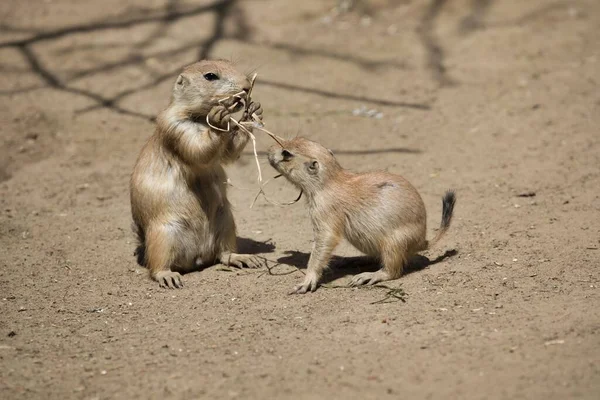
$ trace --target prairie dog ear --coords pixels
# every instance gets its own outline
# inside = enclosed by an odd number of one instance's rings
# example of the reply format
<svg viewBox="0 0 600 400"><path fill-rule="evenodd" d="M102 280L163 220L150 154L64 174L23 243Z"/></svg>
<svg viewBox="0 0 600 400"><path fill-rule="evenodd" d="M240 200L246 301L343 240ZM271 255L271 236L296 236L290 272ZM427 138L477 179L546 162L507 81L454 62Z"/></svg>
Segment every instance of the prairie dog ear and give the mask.
<svg viewBox="0 0 600 400"><path fill-rule="evenodd" d="M318 172L320 168L318 161L314 160L312 160L305 163L308 173L312 175L316 175Z"/></svg>
<svg viewBox="0 0 600 400"><path fill-rule="evenodd" d="M334 154L332 150L331 149L327 149L330 154L330 155L334 156Z"/></svg>
<svg viewBox="0 0 600 400"><path fill-rule="evenodd" d="M177 78L176 83L176 87L178 87L178 88L186 86L189 82L188 78L186 77L182 74L180 74Z"/></svg>

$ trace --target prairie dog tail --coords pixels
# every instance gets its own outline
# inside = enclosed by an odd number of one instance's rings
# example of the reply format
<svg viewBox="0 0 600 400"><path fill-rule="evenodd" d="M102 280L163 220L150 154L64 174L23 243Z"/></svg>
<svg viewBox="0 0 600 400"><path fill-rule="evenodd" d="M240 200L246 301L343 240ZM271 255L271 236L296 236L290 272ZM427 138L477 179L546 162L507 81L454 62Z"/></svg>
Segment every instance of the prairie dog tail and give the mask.
<svg viewBox="0 0 600 400"><path fill-rule="evenodd" d="M453 209L455 204L456 198L455 192L452 190L448 190L445 194L442 199L442 217L439 231L437 233L433 239L427 242L427 249L428 249L436 245L438 241L442 238L447 231L450 226L451 221L453 214Z"/></svg>

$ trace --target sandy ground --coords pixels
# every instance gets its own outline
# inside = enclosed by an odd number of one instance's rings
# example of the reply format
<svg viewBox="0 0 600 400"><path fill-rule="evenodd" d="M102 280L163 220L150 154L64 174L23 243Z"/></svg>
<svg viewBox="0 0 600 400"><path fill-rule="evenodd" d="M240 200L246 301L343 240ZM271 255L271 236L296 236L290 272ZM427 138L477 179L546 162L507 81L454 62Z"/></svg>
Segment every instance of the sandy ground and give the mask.
<svg viewBox="0 0 600 400"><path fill-rule="evenodd" d="M156 398L333 399L596 399L600 398L600 39L600 3L595 0L367 1L348 14L334 15L335 1L151 1L31 0L0 3L0 305L0 397L4 399L152 399ZM286 295L301 280L313 237L303 203L281 209L262 200L250 210L257 184L251 149L229 170L241 249L281 263L270 271L226 271L217 266L186 276L183 290L161 290L134 261L127 180L141 146L154 129L151 119L165 106L177 69L201 57L234 58L242 69L260 73L254 95L264 105L267 127L283 136L304 135L332 148L344 167L359 171L382 168L405 176L420 190L428 209L429 236L439 224L443 192L454 187L458 195L455 218L447 237L390 287L404 289L403 301L394 302L383 288L340 289L359 269L354 261L359 254L348 245L340 247L327 280L334 288L321 288L311 295ZM284 202L297 195L291 186L276 180L267 193ZM258 136L261 151L270 144L266 136ZM264 162L265 176L275 175Z"/></svg>

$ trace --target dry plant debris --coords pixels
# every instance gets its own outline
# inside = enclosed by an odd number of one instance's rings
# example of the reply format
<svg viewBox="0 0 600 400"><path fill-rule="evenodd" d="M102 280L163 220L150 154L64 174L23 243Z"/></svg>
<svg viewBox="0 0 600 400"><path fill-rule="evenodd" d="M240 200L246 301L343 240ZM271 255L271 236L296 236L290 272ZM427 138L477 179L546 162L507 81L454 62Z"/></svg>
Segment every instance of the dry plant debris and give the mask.
<svg viewBox="0 0 600 400"><path fill-rule="evenodd" d="M251 79L251 86L247 94L243 91L234 94L219 100L221 104L228 100L232 99L236 100L226 109L233 110L242 102L244 109L243 118L239 121L230 116L230 121L249 136L252 141L254 156L258 172L258 181L261 186L250 207L251 209L261 194L269 203L280 206L292 205L300 200L302 196L302 190L296 199L290 202L284 203L280 203L273 200L269 199L263 189L271 179L267 180L263 185L262 173L256 147L256 136L247 128L250 127L260 130L269 136L282 147L284 139L269 131L265 128L262 119L255 113L249 116L249 107L251 103L251 96L257 76L256 72ZM219 131L229 132L231 128L230 124L224 129L212 125L207 115L206 120L207 124L212 128ZM273 179L279 178L282 175L276 175Z"/></svg>

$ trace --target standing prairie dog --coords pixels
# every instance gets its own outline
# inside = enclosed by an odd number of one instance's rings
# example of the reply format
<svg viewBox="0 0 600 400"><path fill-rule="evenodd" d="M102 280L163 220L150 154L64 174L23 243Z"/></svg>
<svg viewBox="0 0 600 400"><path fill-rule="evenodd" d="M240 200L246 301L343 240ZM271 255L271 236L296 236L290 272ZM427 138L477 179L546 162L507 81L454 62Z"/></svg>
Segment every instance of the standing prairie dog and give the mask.
<svg viewBox="0 0 600 400"><path fill-rule="evenodd" d="M350 282L351 286L376 283L399 278L410 255L429 248L438 242L450 226L455 200L454 191L448 191L443 198L442 220L440 230L431 241L426 241L426 209L418 192L410 183L400 176L385 172L353 173L342 168L330 150L315 142L302 138L296 138L269 149L268 157L270 164L293 184L305 193L314 234L314 242L304 282L294 288L293 293L304 293L315 290L335 248L341 240L345 239L360 251L381 261L383 267L376 272L367 272L356 275Z"/></svg>
<svg viewBox="0 0 600 400"><path fill-rule="evenodd" d="M239 110L242 105L234 106L234 99L218 103L223 99L236 94L242 97L250 90L251 84L247 76L236 70L230 62L222 60L197 62L185 68L173 86L170 104L158 117L156 130L142 149L131 176L130 192L133 221L139 242L136 252L139 262L147 267L152 278L158 281L161 287L178 288L182 286L181 273L192 271L218 262L237 267L259 267L262 261L256 256L236 254L236 227L226 193L227 179L223 165L237 160L249 139L247 134L232 127L227 132L214 129L207 124L207 116L213 126L224 129L229 126L230 112ZM262 117L262 109L258 101L249 105L248 114Z"/></svg>

